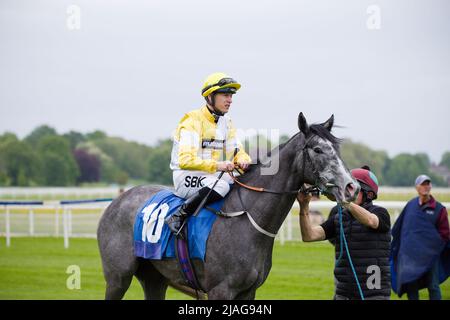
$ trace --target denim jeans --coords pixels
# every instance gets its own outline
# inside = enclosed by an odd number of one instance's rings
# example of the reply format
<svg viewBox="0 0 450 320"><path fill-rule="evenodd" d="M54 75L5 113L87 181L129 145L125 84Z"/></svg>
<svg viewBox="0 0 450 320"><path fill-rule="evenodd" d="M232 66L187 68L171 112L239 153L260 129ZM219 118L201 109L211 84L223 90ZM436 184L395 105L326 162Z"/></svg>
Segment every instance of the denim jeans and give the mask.
<svg viewBox="0 0 450 320"><path fill-rule="evenodd" d="M439 285L439 259L425 275L425 280L427 284L427 288L429 293L429 300L441 300L442 296L441 295L441 291ZM406 291L409 300L419 300L419 293L418 286L417 282L407 284Z"/></svg>

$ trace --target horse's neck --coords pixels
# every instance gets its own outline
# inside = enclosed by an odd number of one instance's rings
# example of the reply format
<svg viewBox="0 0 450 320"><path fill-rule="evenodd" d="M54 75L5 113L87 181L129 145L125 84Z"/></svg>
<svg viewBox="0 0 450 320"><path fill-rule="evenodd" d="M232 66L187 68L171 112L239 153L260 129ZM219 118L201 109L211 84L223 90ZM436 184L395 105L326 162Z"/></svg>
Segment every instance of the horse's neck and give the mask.
<svg viewBox="0 0 450 320"><path fill-rule="evenodd" d="M283 193L285 194L276 194L270 193L249 191L241 187L236 187L234 191L233 202L235 204L241 205L236 193L240 191L243 206L252 216L260 226L270 232L277 233L290 210L295 200L295 194ZM261 164L252 178L245 183L253 187L254 186L281 192L285 192L297 190L300 184L299 178L291 173L292 165L294 158L288 152L280 150L279 157L279 170L273 175L260 175Z"/></svg>

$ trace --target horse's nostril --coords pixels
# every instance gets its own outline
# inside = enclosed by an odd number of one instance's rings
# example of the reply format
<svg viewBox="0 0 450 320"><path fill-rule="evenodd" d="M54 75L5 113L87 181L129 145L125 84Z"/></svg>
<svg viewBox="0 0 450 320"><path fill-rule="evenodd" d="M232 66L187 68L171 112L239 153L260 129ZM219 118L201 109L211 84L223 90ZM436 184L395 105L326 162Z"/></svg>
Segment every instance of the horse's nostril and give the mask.
<svg viewBox="0 0 450 320"><path fill-rule="evenodd" d="M349 183L348 185L347 183L346 190L350 195L351 196L353 196L355 194L356 188L354 184L353 183Z"/></svg>

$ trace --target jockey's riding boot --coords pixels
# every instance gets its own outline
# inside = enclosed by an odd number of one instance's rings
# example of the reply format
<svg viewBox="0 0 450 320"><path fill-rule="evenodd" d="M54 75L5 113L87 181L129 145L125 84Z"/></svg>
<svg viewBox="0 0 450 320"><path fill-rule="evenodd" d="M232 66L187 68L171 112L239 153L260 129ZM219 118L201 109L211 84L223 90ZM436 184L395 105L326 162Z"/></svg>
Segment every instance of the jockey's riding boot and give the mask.
<svg viewBox="0 0 450 320"><path fill-rule="evenodd" d="M165 217L165 222L168 226L171 231L175 234L177 234L184 220L189 214L183 209L184 204L179 210L172 215L166 218Z"/></svg>
<svg viewBox="0 0 450 320"><path fill-rule="evenodd" d="M189 198L184 203L177 212L170 216L165 219L165 222L173 233L177 234L181 227L183 222L186 218L194 213L202 201L206 196L211 189L205 186ZM223 198L220 194L213 190L212 190L205 203L205 205L219 200Z"/></svg>

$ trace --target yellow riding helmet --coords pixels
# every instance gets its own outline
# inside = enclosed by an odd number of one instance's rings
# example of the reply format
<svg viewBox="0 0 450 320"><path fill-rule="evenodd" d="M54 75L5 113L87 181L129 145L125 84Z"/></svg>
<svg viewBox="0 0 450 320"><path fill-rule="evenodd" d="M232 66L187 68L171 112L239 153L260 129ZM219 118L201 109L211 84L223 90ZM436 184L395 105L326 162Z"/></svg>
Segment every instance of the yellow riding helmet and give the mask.
<svg viewBox="0 0 450 320"><path fill-rule="evenodd" d="M222 92L235 93L242 86L233 79L224 73L213 73L207 77L202 88L202 97L206 97L214 92ZM229 90L223 90L228 89Z"/></svg>

